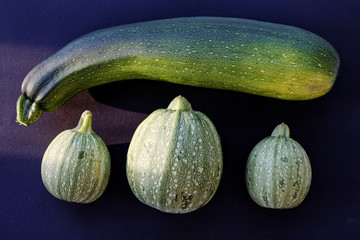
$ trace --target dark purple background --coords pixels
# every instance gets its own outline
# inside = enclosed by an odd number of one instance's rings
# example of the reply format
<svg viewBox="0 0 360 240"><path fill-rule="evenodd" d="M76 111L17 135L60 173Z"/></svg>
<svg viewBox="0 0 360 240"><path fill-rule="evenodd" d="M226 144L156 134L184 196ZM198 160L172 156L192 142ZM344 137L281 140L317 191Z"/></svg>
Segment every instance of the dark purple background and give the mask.
<svg viewBox="0 0 360 240"><path fill-rule="evenodd" d="M52 0L19 1L1 0L0 5L0 142L0 239L218 239L360 239L360 102L359 97L360 77L360 39L359 26L360 2L348 0L276 0L272 1L248 0L171 1L167 0L117 1L76 1ZM234 92L187 87L165 83L140 80L114 83L94 88L77 95L56 111L44 114L38 121L29 127L19 126L15 121L16 116L15 105L23 78L34 66L70 41L88 32L110 26L142 21L175 17L200 15L211 16L241 17L296 26L313 32L325 38L337 49L341 59L340 73L334 87L328 94L315 100L300 102L290 102ZM173 98L180 94L186 97L195 109L201 111L213 120L222 139L224 158L224 173L218 192L208 205L192 213L181 215L166 214L144 205L135 198L128 185L125 174L126 152L133 133L140 122L155 109L166 107ZM56 199L47 192L41 181L40 168L43 153L52 139L63 130L75 127L82 112L87 109L93 112L94 129L108 145L112 159L112 173L109 185L103 196L92 204L84 205L64 202ZM247 156L258 141L269 135L275 126L282 122L289 124L292 137L306 149L312 163L313 179L309 194L300 206L291 210L272 210L259 207L250 198L245 187L244 174Z"/></svg>

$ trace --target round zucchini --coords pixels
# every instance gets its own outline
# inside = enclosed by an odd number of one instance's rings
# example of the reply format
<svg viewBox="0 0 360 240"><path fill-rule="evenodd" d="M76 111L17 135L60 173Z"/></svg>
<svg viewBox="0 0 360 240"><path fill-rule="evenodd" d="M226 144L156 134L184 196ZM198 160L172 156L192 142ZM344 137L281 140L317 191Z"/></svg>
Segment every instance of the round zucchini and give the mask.
<svg viewBox="0 0 360 240"><path fill-rule="evenodd" d="M43 182L48 191L54 196L59 199L65 200L69 202L86 203L92 202L99 198L105 190L109 180L111 164L110 161L110 155L104 142L91 128L92 115L90 111L85 111L81 117L78 126L73 129L64 131L57 136L49 145L43 157L41 168L41 173Z"/></svg>
<svg viewBox="0 0 360 240"><path fill-rule="evenodd" d="M201 112L193 110L190 104L184 97L179 96L170 103L167 109L158 109L148 116L137 128L131 141L128 152L126 170L129 184L136 197L145 204L164 212L173 213L187 213L195 210L207 204L214 195L219 185L223 169L222 150L219 136L211 120Z"/></svg>
<svg viewBox="0 0 360 240"><path fill-rule="evenodd" d="M288 126L284 122L275 128L271 136L264 139L257 144L252 151L249 156L246 167L246 182L248 191L252 199L260 206L268 208L280 209L293 208L299 205L305 199L310 187L312 176L312 172L309 159L305 151L299 143L291 138Z"/></svg>

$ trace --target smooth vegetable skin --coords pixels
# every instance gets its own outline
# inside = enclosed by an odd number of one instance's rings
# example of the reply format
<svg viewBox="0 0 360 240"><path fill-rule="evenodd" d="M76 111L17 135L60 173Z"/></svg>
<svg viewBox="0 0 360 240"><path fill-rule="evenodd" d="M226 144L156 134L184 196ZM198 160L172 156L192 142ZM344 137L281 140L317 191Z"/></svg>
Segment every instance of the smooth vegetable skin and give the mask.
<svg viewBox="0 0 360 240"><path fill-rule="evenodd" d="M193 86L237 91L287 100L306 100L316 98L328 92L332 87L339 68L339 57L334 48L322 38L312 33L295 27L258 21L234 18L206 17L188 17L136 23L99 30L79 38L70 43L34 68L25 78L22 85L22 93L17 104L17 122L28 125L39 119L43 111L51 111L60 107L70 98L81 91L94 86L120 80L139 79L157 80Z"/></svg>
<svg viewBox="0 0 360 240"><path fill-rule="evenodd" d="M290 137L290 132L288 126L283 123L274 128L272 135L259 142L250 153L246 167L246 180L248 192L253 200L259 205L267 208L282 209L293 208L299 205L305 198L311 185L312 173L310 162L308 157L305 151L299 143Z"/></svg>
<svg viewBox="0 0 360 240"><path fill-rule="evenodd" d="M92 115L90 111L85 111L81 117L78 126L73 129L64 131L57 136L49 145L43 157L41 168L42 179L45 186L50 193L57 198L71 202L84 203L89 203L94 201L100 197L105 190L109 180L111 164L110 161L110 155L106 146L102 139L92 131L91 127Z"/></svg>
<svg viewBox="0 0 360 240"><path fill-rule="evenodd" d="M195 210L207 204L213 197L219 185L223 169L222 154L220 139L213 123L203 113L193 110L190 104L184 97L179 96L170 103L167 109L158 109L148 116L137 128L131 141L128 152L126 170L129 184L136 197L145 204L164 212L173 213L187 213Z"/></svg>

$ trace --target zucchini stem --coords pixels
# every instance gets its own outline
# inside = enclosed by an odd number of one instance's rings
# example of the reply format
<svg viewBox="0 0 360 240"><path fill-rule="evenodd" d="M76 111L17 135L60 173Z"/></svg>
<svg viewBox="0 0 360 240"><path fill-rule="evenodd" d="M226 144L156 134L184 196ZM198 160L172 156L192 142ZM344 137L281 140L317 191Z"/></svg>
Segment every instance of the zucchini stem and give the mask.
<svg viewBox="0 0 360 240"><path fill-rule="evenodd" d="M273 131L271 135L271 136L280 137L290 137L290 132L289 127L284 123L282 123L278 125Z"/></svg>
<svg viewBox="0 0 360 240"><path fill-rule="evenodd" d="M39 108L39 104L35 101L33 101L23 94L18 98L17 105L17 115L16 122L20 123L22 125L28 126L40 118L43 112L44 111Z"/></svg>
<svg viewBox="0 0 360 240"><path fill-rule="evenodd" d="M92 113L88 110L87 110L83 112L80 118L79 122L77 126L74 130L80 133L85 134L89 133L89 134L93 133L92 126Z"/></svg>
<svg viewBox="0 0 360 240"><path fill-rule="evenodd" d="M180 95L179 96L172 100L168 107L168 109L175 110L175 111L178 110L188 111L192 110L192 107L188 100Z"/></svg>

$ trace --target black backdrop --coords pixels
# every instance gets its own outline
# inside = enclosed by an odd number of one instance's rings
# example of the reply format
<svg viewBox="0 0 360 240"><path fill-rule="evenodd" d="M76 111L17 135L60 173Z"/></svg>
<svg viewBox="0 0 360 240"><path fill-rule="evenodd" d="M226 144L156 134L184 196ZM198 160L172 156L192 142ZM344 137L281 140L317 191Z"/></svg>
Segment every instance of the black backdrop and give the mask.
<svg viewBox="0 0 360 240"><path fill-rule="evenodd" d="M360 135L359 67L360 39L359 24L360 2L349 0L275 0L271 1L251 0L194 1L190 0L174 1L162 0L96 1L82 0L76 1L52 0L17 1L1 0L0 5L0 142L0 239L306 239L360 239L360 155L359 151ZM273 99L235 92L196 88L142 80L118 82L90 89L77 95L56 111L44 114L37 122L28 127L20 126L15 122L16 114L15 107L23 78L34 66L70 41L84 34L101 28L135 22L181 16L219 16L247 18L296 26L313 32L325 38L337 49L341 59L340 72L333 89L323 97L310 101L292 102ZM144 205L135 198L128 185L125 174L126 152L133 133L140 122L155 109L165 107L176 96L181 94L186 97L195 109L200 110L213 120L221 137L224 155L224 173L218 192L208 205L192 213L181 215L166 214ZM47 192L41 181L40 170L42 155L52 139L63 130L75 127L82 112L87 109L93 112L94 129L108 145L112 159L112 172L110 182L103 196L93 204L83 205L57 200ZM244 179L245 166L248 154L258 141L269 135L275 126L282 122L289 124L292 136L306 149L312 163L313 179L310 191L306 199L299 207L289 210L272 210L259 207L250 198L247 192Z"/></svg>

